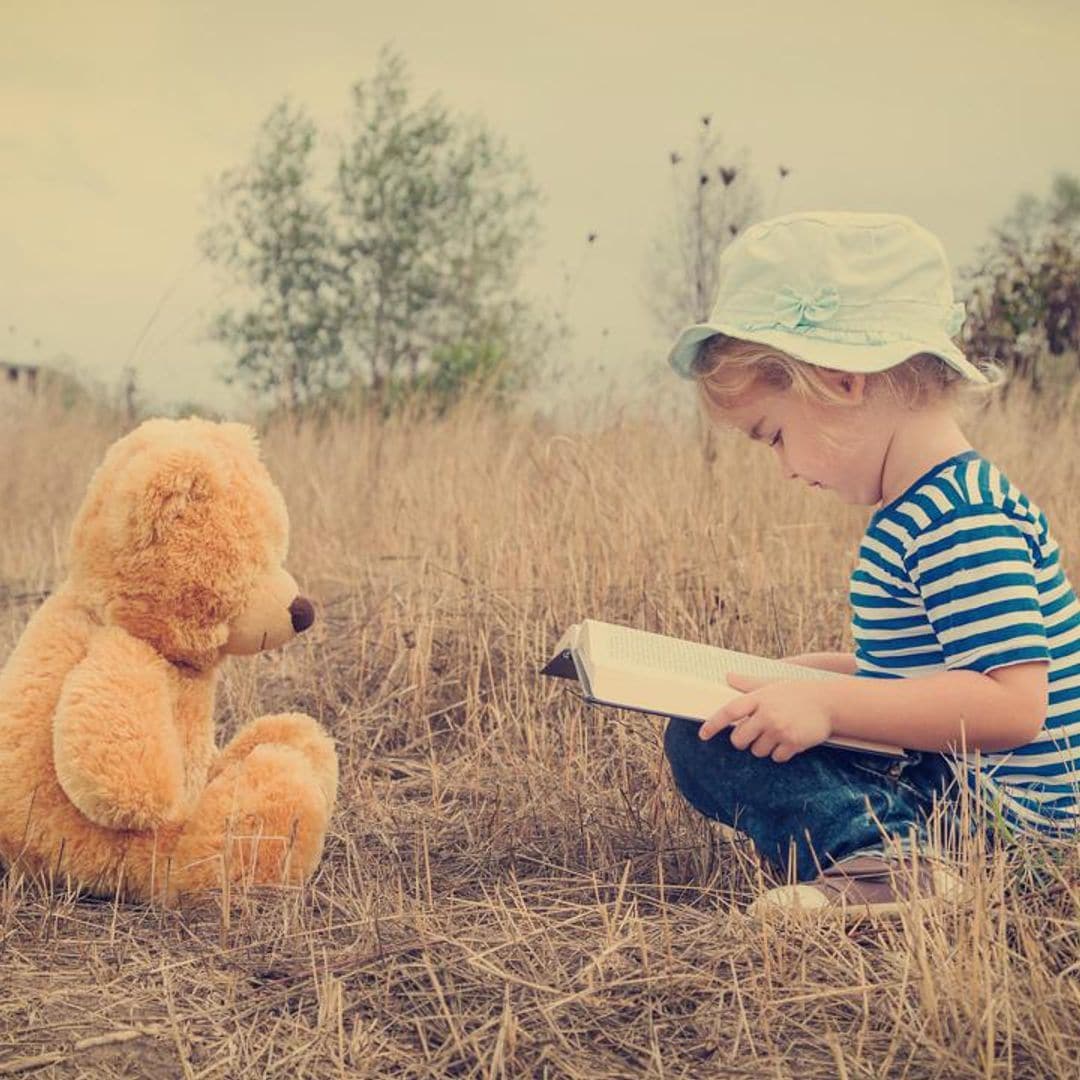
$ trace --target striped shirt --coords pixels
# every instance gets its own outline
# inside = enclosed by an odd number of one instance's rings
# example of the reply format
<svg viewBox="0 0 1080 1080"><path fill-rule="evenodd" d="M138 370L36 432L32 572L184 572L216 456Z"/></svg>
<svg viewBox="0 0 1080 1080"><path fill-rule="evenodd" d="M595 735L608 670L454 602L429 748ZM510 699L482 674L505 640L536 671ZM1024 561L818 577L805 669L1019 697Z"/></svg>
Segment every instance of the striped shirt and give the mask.
<svg viewBox="0 0 1080 1080"><path fill-rule="evenodd" d="M972 450L942 461L871 518L862 541L850 591L858 676L885 678L909 677L958 668L980 672L1029 661L1048 661L1049 701L1045 725L1032 741L1009 750L969 752L953 763L958 775L1013 824L1046 832L1077 828L1080 817L1080 604L1059 562L1059 550L1042 512L992 464Z"/></svg>

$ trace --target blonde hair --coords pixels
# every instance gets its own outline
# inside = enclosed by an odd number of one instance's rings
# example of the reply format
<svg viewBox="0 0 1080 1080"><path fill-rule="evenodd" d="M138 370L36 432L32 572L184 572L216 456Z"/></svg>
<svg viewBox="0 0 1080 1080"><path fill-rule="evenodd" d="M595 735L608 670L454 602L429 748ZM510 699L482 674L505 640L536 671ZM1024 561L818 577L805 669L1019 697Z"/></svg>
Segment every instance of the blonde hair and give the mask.
<svg viewBox="0 0 1080 1080"><path fill-rule="evenodd" d="M702 344L691 369L704 405L714 416L736 406L755 393L792 391L804 400L821 404L843 405L850 403L834 391L822 374L822 368L798 359L774 347L717 333ZM981 404L1005 382L1002 368L987 362L976 362L976 366L988 377L988 384L973 383L935 354L922 352L913 355L895 367L867 375L867 393L890 395L897 403L907 408L916 409L947 402L960 409Z"/></svg>

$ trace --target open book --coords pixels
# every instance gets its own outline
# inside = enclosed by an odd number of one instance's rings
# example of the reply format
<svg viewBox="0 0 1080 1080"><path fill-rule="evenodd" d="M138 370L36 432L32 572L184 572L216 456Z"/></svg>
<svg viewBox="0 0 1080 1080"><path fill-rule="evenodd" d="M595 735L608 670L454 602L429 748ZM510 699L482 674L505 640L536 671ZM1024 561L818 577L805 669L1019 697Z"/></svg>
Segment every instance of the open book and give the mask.
<svg viewBox="0 0 1080 1080"><path fill-rule="evenodd" d="M542 670L542 674L578 680L586 702L702 722L741 693L727 684L726 674L736 672L763 678L815 680L843 677L834 673L594 620L585 620L570 627L557 644L554 656ZM904 749L888 744L836 736L826 741L828 745L896 757L906 756Z"/></svg>

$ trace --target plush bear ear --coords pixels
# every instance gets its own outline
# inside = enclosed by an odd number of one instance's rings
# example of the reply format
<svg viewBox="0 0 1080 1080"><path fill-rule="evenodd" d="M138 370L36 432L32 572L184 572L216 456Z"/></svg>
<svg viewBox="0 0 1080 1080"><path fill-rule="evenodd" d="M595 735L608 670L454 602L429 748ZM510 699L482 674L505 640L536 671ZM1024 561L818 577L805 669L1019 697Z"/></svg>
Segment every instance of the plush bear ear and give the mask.
<svg viewBox="0 0 1080 1080"><path fill-rule="evenodd" d="M251 572L250 561L227 481L214 448L177 441L170 445L149 448L128 463L118 490L107 565L102 566L109 619L152 645L170 660L183 660L201 667L211 663L228 636L228 625L239 609Z"/></svg>
<svg viewBox="0 0 1080 1080"><path fill-rule="evenodd" d="M218 486L212 462L206 454L193 450L173 450L162 454L150 454L132 477L132 503L129 507L131 538L136 547L145 548L171 540L186 532L197 532L206 526L210 505Z"/></svg>

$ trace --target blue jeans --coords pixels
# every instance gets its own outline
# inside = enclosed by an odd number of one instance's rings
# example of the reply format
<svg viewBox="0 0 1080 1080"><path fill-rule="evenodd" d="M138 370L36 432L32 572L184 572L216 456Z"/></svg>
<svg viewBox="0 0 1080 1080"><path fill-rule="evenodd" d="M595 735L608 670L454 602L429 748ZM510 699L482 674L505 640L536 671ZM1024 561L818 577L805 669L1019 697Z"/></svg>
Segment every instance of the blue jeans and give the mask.
<svg viewBox="0 0 1080 1080"><path fill-rule="evenodd" d="M926 819L937 799L953 807L957 787L947 758L941 753L910 751L906 761L818 745L781 764L732 747L729 731L722 731L706 742L698 738L699 724L678 718L669 718L663 745L678 789L699 812L749 835L758 851L785 876L791 874L797 882L813 879L823 868L852 854L884 849L886 834L908 839L913 828L916 844L927 842Z"/></svg>

